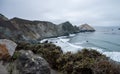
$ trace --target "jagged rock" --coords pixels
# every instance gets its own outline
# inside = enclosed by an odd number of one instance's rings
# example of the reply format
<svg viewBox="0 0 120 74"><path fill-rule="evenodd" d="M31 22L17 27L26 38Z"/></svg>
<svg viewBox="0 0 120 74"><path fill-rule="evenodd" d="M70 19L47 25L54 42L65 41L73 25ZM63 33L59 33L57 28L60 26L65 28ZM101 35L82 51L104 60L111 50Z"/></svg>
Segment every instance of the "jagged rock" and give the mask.
<svg viewBox="0 0 120 74"><path fill-rule="evenodd" d="M0 59L6 59L13 55L14 52L17 45L16 43L10 40L4 39L0 39Z"/></svg>
<svg viewBox="0 0 120 74"><path fill-rule="evenodd" d="M79 30L80 28L80 32L94 32L96 30L94 28L87 24L82 24L84 25L80 25Z"/></svg>
<svg viewBox="0 0 120 74"><path fill-rule="evenodd" d="M19 53L20 55L19 56L13 64L14 65L9 66L9 72L12 74L50 74L50 68L48 63L41 57L32 53L32 51L28 50L27 51L23 50L22 49ZM15 67L12 67L13 66Z"/></svg>

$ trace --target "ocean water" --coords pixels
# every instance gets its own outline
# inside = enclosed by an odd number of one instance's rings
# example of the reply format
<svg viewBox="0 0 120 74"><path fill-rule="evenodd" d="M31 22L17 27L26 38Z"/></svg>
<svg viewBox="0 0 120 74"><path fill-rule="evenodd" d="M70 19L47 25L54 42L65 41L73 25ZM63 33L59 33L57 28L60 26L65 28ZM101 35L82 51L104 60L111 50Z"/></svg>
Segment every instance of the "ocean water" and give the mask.
<svg viewBox="0 0 120 74"><path fill-rule="evenodd" d="M95 27L96 31L97 32L91 32L93 33L88 32L86 33L70 34L69 36L65 36L54 38L45 39L39 42L45 42L43 41L48 40L48 42L51 42L62 48L63 52L67 52L70 51L74 53L78 51L79 49L79 51L84 48L88 48L96 50L103 54L104 54L108 57L109 57L113 60L120 62L120 30L118 30L118 27Z"/></svg>
<svg viewBox="0 0 120 74"><path fill-rule="evenodd" d="M90 33L79 33L75 36L70 38L70 41L69 42L73 44L85 47L94 47L99 48L104 50L102 51L107 51L114 52L112 51L120 52L120 30L118 30L118 27L96 27L95 30L96 28L96 32Z"/></svg>

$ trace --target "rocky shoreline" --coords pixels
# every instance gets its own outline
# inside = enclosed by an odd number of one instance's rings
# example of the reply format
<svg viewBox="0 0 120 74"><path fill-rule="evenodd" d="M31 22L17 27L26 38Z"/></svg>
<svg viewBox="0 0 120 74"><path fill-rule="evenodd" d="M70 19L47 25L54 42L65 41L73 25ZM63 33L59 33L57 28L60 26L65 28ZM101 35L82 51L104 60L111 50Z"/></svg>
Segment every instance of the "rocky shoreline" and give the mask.
<svg viewBox="0 0 120 74"><path fill-rule="evenodd" d="M68 52L64 53L63 52L61 48L62 47L56 46L56 45L46 41L44 43L40 43L37 41L45 38L62 36L76 33L83 32L93 32L96 30L87 24L84 24L79 27L75 26L74 26L69 22L68 21L57 25L50 22L44 21L32 21L19 18L8 19L8 18L1 14L0 15L0 73L5 74L120 74L119 68L120 70L120 64L112 60L99 52L95 50L89 49L82 49L82 50L75 53Z"/></svg>
<svg viewBox="0 0 120 74"><path fill-rule="evenodd" d="M0 38L3 39L3 38L6 39L10 39L14 41L23 41L34 42L38 40L40 40L46 38L52 37L56 37L72 34L82 32L82 31L87 32L91 32L95 31L94 28L93 28L87 24L88 25L84 24L79 27L78 26L74 26L68 21L65 22L60 24L55 24L51 22L45 21L33 21L19 18L15 17L11 19L9 19L3 15L1 13L0 15Z"/></svg>

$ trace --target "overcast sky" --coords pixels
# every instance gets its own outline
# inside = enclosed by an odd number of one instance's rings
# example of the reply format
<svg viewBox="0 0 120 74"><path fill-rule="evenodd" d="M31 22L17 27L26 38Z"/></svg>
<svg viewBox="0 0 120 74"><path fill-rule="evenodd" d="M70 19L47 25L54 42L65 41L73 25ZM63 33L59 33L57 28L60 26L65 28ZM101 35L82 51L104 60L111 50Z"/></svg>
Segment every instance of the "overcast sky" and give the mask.
<svg viewBox="0 0 120 74"><path fill-rule="evenodd" d="M63 23L61 22L69 21L74 25L80 25L84 23L87 23L93 26L120 26L120 0L0 0L0 13L1 13L9 18L18 17L31 20L32 20L50 21L56 24Z"/></svg>

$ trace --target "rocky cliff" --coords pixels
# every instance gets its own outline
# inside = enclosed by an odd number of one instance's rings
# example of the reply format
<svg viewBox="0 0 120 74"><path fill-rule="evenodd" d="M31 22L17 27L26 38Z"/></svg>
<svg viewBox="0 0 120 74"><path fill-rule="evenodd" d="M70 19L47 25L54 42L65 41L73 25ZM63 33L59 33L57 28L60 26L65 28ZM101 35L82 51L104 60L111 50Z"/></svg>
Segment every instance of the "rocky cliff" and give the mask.
<svg viewBox="0 0 120 74"><path fill-rule="evenodd" d="M68 35L74 33L78 33L79 32L79 28L75 26L74 26L68 21L65 22L58 25L58 34L61 35Z"/></svg>
<svg viewBox="0 0 120 74"><path fill-rule="evenodd" d="M94 32L96 30L94 28L87 24L83 24L79 26L80 32Z"/></svg>
<svg viewBox="0 0 120 74"><path fill-rule="evenodd" d="M33 41L39 39L47 38L50 37L54 37L58 36L67 35L72 33L76 33L80 31L79 30L78 27L74 26L69 22L62 23L58 25L55 24L47 21L32 21L19 18L16 17L9 20L8 18L1 14L0 15L0 38L3 38L15 40L20 40Z"/></svg>

